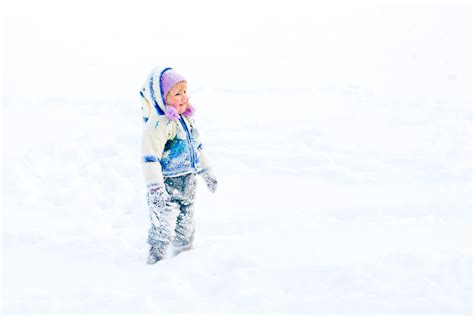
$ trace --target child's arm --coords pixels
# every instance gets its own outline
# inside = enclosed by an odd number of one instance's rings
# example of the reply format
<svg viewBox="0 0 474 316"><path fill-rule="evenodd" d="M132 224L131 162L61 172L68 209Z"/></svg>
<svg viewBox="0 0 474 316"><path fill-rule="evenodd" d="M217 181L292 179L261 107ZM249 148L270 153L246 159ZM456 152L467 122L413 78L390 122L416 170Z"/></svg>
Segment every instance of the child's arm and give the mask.
<svg viewBox="0 0 474 316"><path fill-rule="evenodd" d="M204 150L203 149L199 149L199 156L202 169L201 173L202 172L207 172L208 170L212 170L212 168L208 159L207 155L206 155Z"/></svg>
<svg viewBox="0 0 474 316"><path fill-rule="evenodd" d="M196 136L198 144L199 158L202 170L199 173L205 182L209 190L214 193L216 191L217 187L217 180L212 170L211 164L210 164L209 160L206 155L199 137L199 133L196 133L197 136ZM192 124L194 124L194 120L191 119Z"/></svg>
<svg viewBox="0 0 474 316"><path fill-rule="evenodd" d="M216 191L217 187L217 180L213 172L208 159L207 160L207 156L201 148L200 153L200 160L202 168L202 171L199 173L205 182L209 190L213 193Z"/></svg>
<svg viewBox="0 0 474 316"><path fill-rule="evenodd" d="M149 120L144 126L142 142L142 160L143 172L147 186L158 185L164 188L164 181L160 162L166 142L170 139L173 133L173 128L174 124L169 124L169 120L164 116L160 116L155 119Z"/></svg>

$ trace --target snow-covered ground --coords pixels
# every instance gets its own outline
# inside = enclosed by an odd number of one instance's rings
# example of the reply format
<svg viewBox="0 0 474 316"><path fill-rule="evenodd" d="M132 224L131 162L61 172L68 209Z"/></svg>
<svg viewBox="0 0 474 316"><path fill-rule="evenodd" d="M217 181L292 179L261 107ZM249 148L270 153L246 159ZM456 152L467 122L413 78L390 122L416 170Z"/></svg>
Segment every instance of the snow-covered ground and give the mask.
<svg viewBox="0 0 474 316"><path fill-rule="evenodd" d="M116 96L109 94L117 80L118 71L106 83L101 81L113 66L93 55L87 57L98 77L86 69L70 77L74 88L52 75L21 94L25 77L13 71L14 66L43 70L44 66L16 58L15 50L25 44L12 38L28 29L8 28L19 24L10 17L4 25L7 47L4 54L3 140L2 285L3 312L73 313L78 312L147 312L360 313L471 313L472 295L471 195L472 185L471 28L472 16L469 5L434 5L423 2L385 7L368 4L352 10L331 8L314 25L290 11L291 26L272 18L286 6L281 4L253 34L247 25L238 34L249 37L234 48L251 47L268 34L270 46L286 40L315 36L321 44L299 44L267 58L257 52L245 56L197 56L192 60L180 61L177 70L188 76L200 132L220 183L216 195L207 192L202 182L198 189L195 249L152 266L146 265L148 214L140 162L140 141L142 122L137 90L152 64L148 55L136 66L125 63ZM103 92L79 88L103 85ZM38 25L49 28L53 23L41 20ZM50 70L61 74L60 64ZM73 63L64 56L58 63Z"/></svg>

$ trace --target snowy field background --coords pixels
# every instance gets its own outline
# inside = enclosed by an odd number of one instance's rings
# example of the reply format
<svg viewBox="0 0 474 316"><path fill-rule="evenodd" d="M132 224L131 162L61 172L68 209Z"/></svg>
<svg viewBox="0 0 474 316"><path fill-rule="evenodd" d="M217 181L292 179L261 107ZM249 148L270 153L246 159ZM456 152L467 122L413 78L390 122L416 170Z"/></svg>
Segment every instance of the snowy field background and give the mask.
<svg viewBox="0 0 474 316"><path fill-rule="evenodd" d="M2 309L4 313L175 313L247 312L256 313L452 313L469 315L472 311L472 137L472 8L470 2L323 2L310 5L309 1L162 2L158 1L108 2L10 1L3 5L2 30ZM193 250L152 266L146 265L148 217L140 160L141 114L137 90L155 64L168 64L187 77L201 135L220 182L216 195L207 192L202 181L198 189L196 242Z"/></svg>

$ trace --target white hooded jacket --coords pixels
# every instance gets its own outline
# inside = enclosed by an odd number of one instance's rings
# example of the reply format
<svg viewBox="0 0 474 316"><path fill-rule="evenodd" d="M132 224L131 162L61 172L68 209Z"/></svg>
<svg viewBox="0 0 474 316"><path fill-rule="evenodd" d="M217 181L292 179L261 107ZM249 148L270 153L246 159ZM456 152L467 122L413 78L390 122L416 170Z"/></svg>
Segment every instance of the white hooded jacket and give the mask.
<svg viewBox="0 0 474 316"><path fill-rule="evenodd" d="M144 123L142 137L142 162L144 178L147 186L158 184L163 185L164 181L163 177L175 177L192 173L201 173L209 170L210 166L199 138L199 134L196 128L194 119L190 116L180 115L177 120L172 120L165 115L165 96L162 95L161 80L161 76L168 68L160 68L156 67L150 74L144 84L140 92Z"/></svg>

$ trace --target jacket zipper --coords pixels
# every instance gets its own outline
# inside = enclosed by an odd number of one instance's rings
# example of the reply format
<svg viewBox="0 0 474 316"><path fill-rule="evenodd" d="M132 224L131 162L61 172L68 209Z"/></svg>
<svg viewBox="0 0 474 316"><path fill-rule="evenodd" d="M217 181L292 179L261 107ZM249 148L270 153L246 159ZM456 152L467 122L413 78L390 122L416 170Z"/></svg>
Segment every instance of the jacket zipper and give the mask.
<svg viewBox="0 0 474 316"><path fill-rule="evenodd" d="M180 117L179 119L186 133L188 142L188 148L190 149L191 153L191 162L193 169L197 170L196 169L195 164L195 155L194 150L192 144L190 133L188 129L186 124L181 116Z"/></svg>

